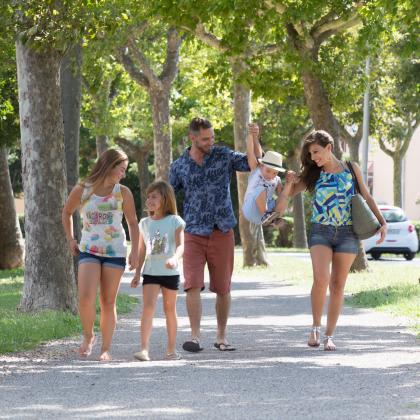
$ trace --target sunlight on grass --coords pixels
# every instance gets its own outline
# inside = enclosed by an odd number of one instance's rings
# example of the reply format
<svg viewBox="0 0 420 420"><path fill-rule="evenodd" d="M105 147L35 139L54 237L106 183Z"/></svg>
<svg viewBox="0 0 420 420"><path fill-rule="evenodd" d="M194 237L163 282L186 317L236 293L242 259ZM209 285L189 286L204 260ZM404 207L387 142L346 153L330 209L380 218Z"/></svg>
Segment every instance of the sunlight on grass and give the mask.
<svg viewBox="0 0 420 420"><path fill-rule="evenodd" d="M402 269L400 265L392 265L377 261L369 261L370 272L350 273L346 286L346 303L357 307L372 308L379 310L384 310L398 316L404 316L413 321L415 331L420 334L420 286L419 282L420 272L419 268L415 266L406 266ZM293 257L278 254L268 256L270 267L256 267L242 268L243 260L241 255L236 255L235 261L234 275L239 276L254 275L277 281L297 284L307 287L309 295L312 282L312 266L309 258Z"/></svg>

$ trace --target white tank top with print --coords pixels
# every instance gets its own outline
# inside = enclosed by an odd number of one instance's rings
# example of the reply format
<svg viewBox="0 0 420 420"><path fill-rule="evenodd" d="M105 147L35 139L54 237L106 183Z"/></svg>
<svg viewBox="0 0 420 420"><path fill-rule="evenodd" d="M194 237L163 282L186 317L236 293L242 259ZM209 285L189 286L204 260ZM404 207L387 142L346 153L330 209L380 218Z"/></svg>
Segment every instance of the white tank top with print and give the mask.
<svg viewBox="0 0 420 420"><path fill-rule="evenodd" d="M85 187L82 195L81 204L81 213L83 220L82 237L79 246L80 251L104 257L126 257L126 238L122 223L123 212L122 208L123 200L120 183L115 185L111 193L107 196L103 197L92 194L92 190L90 186Z"/></svg>

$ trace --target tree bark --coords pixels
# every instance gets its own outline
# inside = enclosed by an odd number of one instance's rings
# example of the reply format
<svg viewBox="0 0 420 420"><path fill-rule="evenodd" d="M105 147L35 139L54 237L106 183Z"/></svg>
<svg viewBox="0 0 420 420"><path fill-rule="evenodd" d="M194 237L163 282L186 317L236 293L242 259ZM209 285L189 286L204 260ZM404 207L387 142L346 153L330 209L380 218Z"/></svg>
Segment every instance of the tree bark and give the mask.
<svg viewBox="0 0 420 420"><path fill-rule="evenodd" d="M340 126L341 137L345 142L349 148L350 152L350 161L354 162L359 163L359 149L363 134L363 124L359 124L357 131L354 135L351 135L344 127Z"/></svg>
<svg viewBox="0 0 420 420"><path fill-rule="evenodd" d="M172 161L172 135L170 121L169 90L156 88L149 88L149 93L152 111L153 130L154 142L155 180L162 179L167 180L169 175L169 168Z"/></svg>
<svg viewBox="0 0 420 420"><path fill-rule="evenodd" d="M268 265L266 254L264 239L261 226L254 229L254 235L252 234L249 223L244 217L241 211L239 211L239 228L243 253L243 266L264 265ZM240 151L246 150L246 144L247 126L250 120L250 92L249 88L235 81L234 82L234 138L235 150ZM248 180L248 173L237 172L237 181L239 208L242 208ZM234 63L232 67L234 78L241 74L242 68L242 63Z"/></svg>
<svg viewBox="0 0 420 420"><path fill-rule="evenodd" d="M146 189L150 182L150 173L148 167L148 162L152 146L151 142L146 142L142 144L137 144L127 139L120 137L115 138L115 142L125 151L127 155L137 163L138 171L138 177L140 189L141 199L140 209L136 209L138 213L140 211L139 216L146 216L145 206L146 200Z"/></svg>
<svg viewBox="0 0 420 420"><path fill-rule="evenodd" d="M105 135L96 135L96 145L97 157L98 157L108 149L108 137Z"/></svg>
<svg viewBox="0 0 420 420"><path fill-rule="evenodd" d="M409 128L408 132L405 138L397 143L394 150L387 148L387 147L383 139L379 136L379 145L381 150L393 159L393 185L394 205L400 207L402 206L402 196L401 191L402 187L401 184L402 180L401 176L402 166L402 161L408 149L412 136L417 126L411 126L411 121L407 124Z"/></svg>
<svg viewBox="0 0 420 420"><path fill-rule="evenodd" d="M402 207L401 181L402 163L402 158L400 153L396 152L392 155L393 163L393 188L394 206Z"/></svg>
<svg viewBox="0 0 420 420"><path fill-rule="evenodd" d="M18 218L16 211L8 164L8 153L6 147L0 147L0 232L0 269L12 269L23 265L24 251L24 247L23 240Z"/></svg>
<svg viewBox="0 0 420 420"><path fill-rule="evenodd" d="M298 33L296 29L292 24L288 24L287 29L291 46L297 51L301 58L302 62L301 78L304 89L305 100L308 107L315 130L325 130L334 138L334 153L340 160L343 152L340 141L341 137L340 128L338 123L333 113L331 105L329 101L328 95L321 78L316 73L316 67L319 66L318 57L318 52L320 44L319 40L315 40L309 36L303 37Z"/></svg>
<svg viewBox="0 0 420 420"><path fill-rule="evenodd" d="M299 193L293 197L293 247L298 248L306 248L308 247L306 231L305 213L304 206L303 193ZM290 168L297 173L299 172L299 157L301 150L300 144L295 150L291 151L287 157L287 163Z"/></svg>
<svg viewBox="0 0 420 420"><path fill-rule="evenodd" d="M350 155L350 161L354 162L359 163L359 150L360 142L351 142L347 143L348 147L349 147Z"/></svg>
<svg viewBox="0 0 420 420"><path fill-rule="evenodd" d="M81 45L77 45L70 49L63 59L60 70L60 82L64 132L65 159L66 165L67 190L69 194L79 179L79 156L80 134L80 119L81 97L82 75L81 71L82 59ZM81 238L81 224L80 215L77 210L73 215L73 230L74 238L79 242ZM73 261L75 277L77 280L78 264L78 257L73 257Z"/></svg>
<svg viewBox="0 0 420 420"><path fill-rule="evenodd" d="M304 210L304 205L303 194L299 192L293 199L293 217L294 221L293 240L293 248L307 248L308 246L306 231L306 226Z"/></svg>
<svg viewBox="0 0 420 420"><path fill-rule="evenodd" d="M170 120L170 105L169 101L172 84L178 73L179 52L182 40L175 28L171 27L167 32L166 56L161 74L157 75L143 52L138 47L134 39L130 39L126 47L118 52L119 59L130 76L140 85L147 89L150 100L154 133L154 149L155 171L155 179L168 179L170 165L172 161L172 136ZM131 53L127 53L126 48Z"/></svg>
<svg viewBox="0 0 420 420"><path fill-rule="evenodd" d="M41 52L32 49L18 40L16 47L22 153L22 175L24 186L25 208L25 265L24 286L20 309L26 311L49 309L76 311L76 295L72 259L66 240L61 221L61 211L65 201L67 186L65 171L64 134L61 108L59 75L61 56L53 49Z"/></svg>
<svg viewBox="0 0 420 420"><path fill-rule="evenodd" d="M340 141L340 133L339 126L333 114L331 106L329 102L327 93L320 78L310 69L304 69L302 72L302 80L304 88L304 93L313 124L316 130L325 130L334 138L334 153L338 159L341 159L343 153Z"/></svg>

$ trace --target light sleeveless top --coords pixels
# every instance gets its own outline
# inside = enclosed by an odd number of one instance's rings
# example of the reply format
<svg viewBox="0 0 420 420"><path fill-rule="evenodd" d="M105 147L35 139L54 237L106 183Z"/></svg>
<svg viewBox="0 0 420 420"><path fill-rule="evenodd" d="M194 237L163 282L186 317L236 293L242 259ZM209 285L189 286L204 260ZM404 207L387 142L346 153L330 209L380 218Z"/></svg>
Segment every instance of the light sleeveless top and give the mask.
<svg viewBox="0 0 420 420"><path fill-rule="evenodd" d="M80 251L104 257L126 257L126 241L125 232L122 225L123 209L122 211L123 200L120 183L115 185L111 193L107 196L103 197L92 194L91 187L85 187L82 195L81 204L81 213L83 220L82 237L79 246Z"/></svg>
<svg viewBox="0 0 420 420"><path fill-rule="evenodd" d="M349 170L346 167L342 172L334 173L329 173L321 171L320 176L315 185L315 191L311 221L313 223L318 223L326 225L340 226L347 225L352 225L351 212L351 198L354 193L354 184L352 176Z"/></svg>

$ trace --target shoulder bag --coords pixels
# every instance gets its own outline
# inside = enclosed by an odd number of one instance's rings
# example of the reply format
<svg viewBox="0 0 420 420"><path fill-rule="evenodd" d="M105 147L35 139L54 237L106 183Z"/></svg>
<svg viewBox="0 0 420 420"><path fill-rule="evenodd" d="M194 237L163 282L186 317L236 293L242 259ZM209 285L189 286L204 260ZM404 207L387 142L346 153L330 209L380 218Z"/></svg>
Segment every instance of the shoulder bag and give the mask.
<svg viewBox="0 0 420 420"><path fill-rule="evenodd" d="M351 199L351 211L353 231L359 239L366 239L372 236L380 229L381 225L361 194L359 184L352 165L350 161L346 161L354 181L355 193Z"/></svg>

